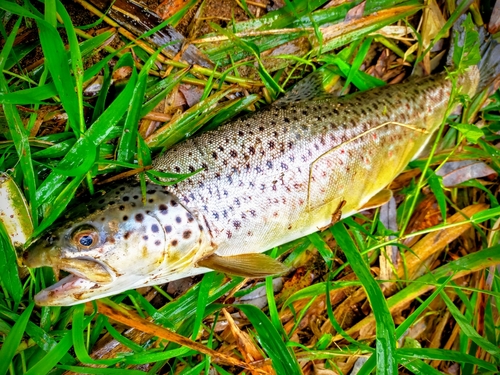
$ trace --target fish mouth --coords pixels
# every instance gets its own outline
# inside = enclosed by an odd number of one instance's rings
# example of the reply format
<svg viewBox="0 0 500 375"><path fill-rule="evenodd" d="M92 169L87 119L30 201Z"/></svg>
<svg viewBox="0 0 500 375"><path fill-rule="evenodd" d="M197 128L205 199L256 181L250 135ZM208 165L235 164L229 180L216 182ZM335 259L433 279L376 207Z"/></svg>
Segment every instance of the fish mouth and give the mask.
<svg viewBox="0 0 500 375"><path fill-rule="evenodd" d="M103 263L95 259L86 257L70 258L65 258L61 257L61 250L57 248L48 249L44 248L41 249L36 247L27 251L24 255L23 264L31 268L45 267L52 267L57 276L60 270L64 270L70 274L51 286L40 291L35 297L35 302L39 305L44 306L65 305L76 304L82 302L88 292L112 284L116 278L116 274Z"/></svg>
<svg viewBox="0 0 500 375"><path fill-rule="evenodd" d="M88 293L101 287L98 283L85 279L73 274L70 274L51 286L40 291L34 298L37 305L42 306L68 306L88 301Z"/></svg>

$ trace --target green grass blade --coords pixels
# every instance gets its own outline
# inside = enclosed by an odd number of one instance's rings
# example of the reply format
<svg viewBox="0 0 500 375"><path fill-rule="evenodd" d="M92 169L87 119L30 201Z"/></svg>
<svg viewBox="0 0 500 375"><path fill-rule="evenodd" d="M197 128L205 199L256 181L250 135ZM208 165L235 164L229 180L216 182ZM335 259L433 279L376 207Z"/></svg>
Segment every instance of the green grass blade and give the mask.
<svg viewBox="0 0 500 375"><path fill-rule="evenodd" d="M23 375L44 375L48 373L52 370L54 366L58 364L63 357L69 350L73 344L72 340L72 336L70 333L66 333L65 335L55 347L54 347L42 358Z"/></svg>
<svg viewBox="0 0 500 375"><path fill-rule="evenodd" d="M396 330L396 335L397 339L401 338L402 336L418 318L428 307L430 304L448 284L452 278L450 275L447 279L443 278L437 281L440 285L418 308L413 311L411 315L406 318L404 322L399 325Z"/></svg>
<svg viewBox="0 0 500 375"><path fill-rule="evenodd" d="M197 353L186 347L181 347L175 349L169 350L162 352L155 352L152 350L145 351L144 353L139 353L129 356L125 357L124 363L128 365L135 365L148 364L156 362L163 361L170 359L180 357L187 356Z"/></svg>
<svg viewBox="0 0 500 375"><path fill-rule="evenodd" d="M16 310L21 300L24 291L19 277L16 256L16 251L11 242L8 234L5 229L4 225L0 221L0 280L2 285L6 290L8 292L14 303L14 310Z"/></svg>
<svg viewBox="0 0 500 375"><path fill-rule="evenodd" d="M132 75L129 81L123 90L117 97L108 107L104 113L92 124L85 134L85 137L89 143L95 147L105 140L108 135L113 131L116 125L126 111L136 82L137 76ZM45 202L52 198L57 189L63 184L67 177L54 171L47 177L39 187L36 193L36 201L40 204ZM80 165L81 161L80 155L87 155L88 151L84 145L83 141L79 141L58 165L59 168L68 169Z"/></svg>
<svg viewBox="0 0 500 375"><path fill-rule="evenodd" d="M113 365L123 360L119 358L109 359L95 360L91 358L86 349L84 343L85 342L84 337L85 324L84 323L84 313L85 305L83 304L75 306L73 314L72 334L75 353L79 361L84 364L94 364Z"/></svg>
<svg viewBox="0 0 500 375"><path fill-rule="evenodd" d="M17 109L14 105L4 104L4 113L7 124L19 158L21 169L23 173L29 200L31 204L31 211L32 219L35 225L38 221L38 213L34 206L36 186L36 179L31 158L31 152L28 137L29 135L25 128L20 115ZM9 93L8 85L3 72L4 67L7 57L10 53L11 48L20 25L22 18L19 18L16 22L11 33L7 39L0 54L0 93Z"/></svg>
<svg viewBox="0 0 500 375"><path fill-rule="evenodd" d="M321 237L318 232L316 232L307 236L308 238L318 251L324 260L326 264L328 269L331 269L334 255L333 252L323 239Z"/></svg>
<svg viewBox="0 0 500 375"><path fill-rule="evenodd" d="M135 352L141 352L145 350L139 345L132 340L129 339L119 333L109 322L106 316L106 319L104 323L104 326L109 334L117 341Z"/></svg>
<svg viewBox="0 0 500 375"><path fill-rule="evenodd" d="M397 364L395 356L396 344L395 331L394 322L383 294L378 284L372 276L369 269L348 233L343 223L337 223L332 227L332 232L340 247L344 252L353 270L356 274L364 287L374 315L376 323L376 342L377 372L384 374L397 374Z"/></svg>
<svg viewBox="0 0 500 375"><path fill-rule="evenodd" d="M168 127L162 128L146 139L149 147L163 147L167 149L176 143L193 134L206 122L215 115L214 108L218 105L218 101L224 97L237 91L237 88L228 88L230 89L215 93L205 100L195 105L170 122Z"/></svg>
<svg viewBox="0 0 500 375"><path fill-rule="evenodd" d="M97 368L77 366L72 366L58 365L57 368L68 371L74 372L78 374L107 375L144 375L145 372L138 370L127 369L117 368Z"/></svg>
<svg viewBox="0 0 500 375"><path fill-rule="evenodd" d="M442 373L423 361L416 359L406 360L406 361L402 359L401 361L402 365L412 372L413 374L418 375L442 375Z"/></svg>
<svg viewBox="0 0 500 375"><path fill-rule="evenodd" d="M265 314L259 309L252 305L236 305L236 307L244 313L250 321L255 329L256 330L258 339L261 345L273 362L273 367L278 375L287 375L302 374L300 367L293 353L291 353L284 343L279 333Z"/></svg>
<svg viewBox="0 0 500 375"><path fill-rule="evenodd" d="M50 72L62 104L68 116L68 120L74 132L78 135L81 133L79 125L80 120L79 109L79 101L75 89L75 80L69 68L66 58L66 54L59 53L65 50L63 41L56 28L46 21L37 16L14 3L3 3L1 7L15 14L34 19L40 31L40 41L45 58L45 63Z"/></svg>
<svg viewBox="0 0 500 375"><path fill-rule="evenodd" d="M57 11L63 22L69 44L69 50L71 58L71 64L74 80L69 82L75 83L75 86L71 88L76 95L77 101L71 104L76 105L77 118L70 118L68 115L68 121L72 121L82 134L85 130L85 124L83 106L83 78L84 68L79 43L72 23L71 18L66 10L59 0L56 0L56 5ZM64 53L60 55L64 57Z"/></svg>
<svg viewBox="0 0 500 375"><path fill-rule="evenodd" d="M8 372L11 362L22 339L25 332L26 325L27 325L33 309L34 307L34 303L31 303L21 315L14 325L5 339L2 346L0 350L0 375L4 375Z"/></svg>
<svg viewBox="0 0 500 375"><path fill-rule="evenodd" d="M273 285L273 277L269 276L270 277L266 277L265 282L266 293L268 304L270 318L272 323L276 330L280 333L282 337L286 337L286 333L281 323L277 307L276 302Z"/></svg>
<svg viewBox="0 0 500 375"><path fill-rule="evenodd" d="M138 129L137 125L141 117L142 105L146 89L148 74L149 71L156 61L156 59L161 51L159 48L147 61L142 68L138 76L136 84L134 88L126 116L122 135L119 142L117 156L117 160L127 162L133 162L134 160L137 149L137 139ZM129 54L131 67L135 70L134 62L131 56Z"/></svg>
<svg viewBox="0 0 500 375"><path fill-rule="evenodd" d="M204 275L200 285L199 295L196 312L194 324L193 323L192 339L196 341L204 316L205 318L205 309L208 304L208 299L213 282L214 278L214 272L210 272Z"/></svg>
<svg viewBox="0 0 500 375"><path fill-rule="evenodd" d="M458 351L452 350L425 348L414 349L400 348L397 351L397 357L406 360L416 359L431 360L451 361L449 362L467 363L479 366L489 371L495 372L498 368L493 364L475 357Z"/></svg>
<svg viewBox="0 0 500 375"><path fill-rule="evenodd" d="M443 300L446 304L450 312L453 316L455 320L460 327L462 332L471 340L483 349L498 359L500 359L500 348L490 342L479 334L473 326L469 323L467 319L460 311L451 300L445 292L441 292L441 296Z"/></svg>

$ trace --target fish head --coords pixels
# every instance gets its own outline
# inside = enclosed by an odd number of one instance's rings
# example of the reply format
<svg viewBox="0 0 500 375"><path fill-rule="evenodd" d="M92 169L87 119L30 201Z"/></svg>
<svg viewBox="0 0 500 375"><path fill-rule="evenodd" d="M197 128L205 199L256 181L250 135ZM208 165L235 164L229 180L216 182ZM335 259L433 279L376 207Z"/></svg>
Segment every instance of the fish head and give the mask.
<svg viewBox="0 0 500 375"><path fill-rule="evenodd" d="M174 227L181 213L185 213L185 208L178 204L164 211L154 208L166 206L157 202L162 198L168 198L161 187L149 189L147 198L150 203L143 203L140 189L121 191L118 197L113 189L103 197L80 206L75 211L84 211L83 215L72 216L71 211L67 221L52 230L29 247L24 254L23 261L26 266L34 268L44 266L53 267L57 275L60 269L70 274L37 294L34 299L38 305L71 305L119 293L126 290L169 281L167 276L175 272L179 267L179 259L184 259L191 265L189 254L194 255L200 244L201 228L195 220L178 224L179 228ZM186 232L187 227L191 236L183 241L175 240L182 237L182 231ZM171 220L173 225L164 225Z"/></svg>

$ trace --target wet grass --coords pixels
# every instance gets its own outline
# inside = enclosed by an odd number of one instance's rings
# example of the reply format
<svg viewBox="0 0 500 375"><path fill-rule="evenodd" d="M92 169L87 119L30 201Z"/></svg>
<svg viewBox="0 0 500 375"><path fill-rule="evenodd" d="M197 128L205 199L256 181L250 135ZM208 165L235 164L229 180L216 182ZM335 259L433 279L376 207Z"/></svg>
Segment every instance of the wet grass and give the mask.
<svg viewBox="0 0 500 375"><path fill-rule="evenodd" d="M377 87L416 67L429 67L436 53L428 53L451 28L465 2L456 9L448 4L440 8L450 21L442 24L422 14L423 3L412 1L354 1L323 9L324 1L297 1L259 17L221 27L213 24L213 33L197 37L193 42L218 69L189 64L159 53L138 34L131 40L117 27L95 34L73 24L72 17L60 2L47 0L42 8L8 2L0 4L4 44L0 53L0 102L4 110L0 119L0 168L9 179L0 188L1 209L17 208L12 218L0 221L0 332L3 338L0 353L0 374L60 374L66 371L101 374L152 374L247 373L308 374L323 371L349 374L356 363L358 374L437 373L452 371L464 374L499 372L500 353L498 265L500 261L498 192L500 109L500 92L466 99L454 92L454 100L464 102L465 108L459 116L450 110L427 156L414 161L390 188L397 192L397 203L343 220L333 227L272 250L273 256L287 255L285 262L299 270L285 279L284 287L277 292L270 277L261 285L267 301L264 308L235 303L257 287L252 281L211 272L178 295L156 287L156 299L133 290L93 303L71 307L34 307L33 295L56 280L52 269L18 270L15 255L23 247L9 241L15 229L30 242L61 217L80 190L97 191L95 183L114 175L134 173L152 179L167 178L171 184L186 176L160 173L148 169L155 155L200 130L211 129L241 113L268 105L315 68L325 71L325 86L344 93ZM203 88L199 102L182 111L173 110L155 131L147 130L152 110L176 91L180 82ZM464 165L443 175L437 173L450 161L485 161L492 170L468 179L462 176L471 171ZM27 72L17 62L36 48L45 58L39 66ZM378 31L388 25L412 28L412 34L392 38ZM31 27L39 28L39 42L19 43L14 39ZM283 45L296 52L270 57L269 52ZM458 175L459 185L444 183L452 172ZM113 344L97 352L105 334ZM378 62L386 66L381 72L366 72ZM246 13L256 10L249 1L240 3ZM166 20L176 27L181 18L175 15ZM96 93L88 89L90 82L101 85ZM182 15L193 5L190 1L177 15ZM458 58L467 67L464 51ZM476 23L482 17L472 8ZM402 268L393 263L400 256Z"/></svg>

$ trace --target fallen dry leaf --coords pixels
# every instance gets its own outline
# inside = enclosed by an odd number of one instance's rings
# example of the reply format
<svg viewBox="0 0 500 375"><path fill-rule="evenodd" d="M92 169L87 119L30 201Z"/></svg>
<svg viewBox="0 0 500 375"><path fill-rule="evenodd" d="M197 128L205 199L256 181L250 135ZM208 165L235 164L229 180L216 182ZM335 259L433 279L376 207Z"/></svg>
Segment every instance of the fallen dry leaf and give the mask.
<svg viewBox="0 0 500 375"><path fill-rule="evenodd" d="M435 173L443 178L442 182L445 187L450 187L455 186L472 179L485 177L491 175L497 175L496 171L483 162L475 160L463 160L459 161L447 162Z"/></svg>
<svg viewBox="0 0 500 375"><path fill-rule="evenodd" d="M221 309L228 323L228 326L234 338L239 351L243 357L246 363L253 366L260 361L264 365L256 370L250 370L252 374L275 374L275 371L270 363L264 363L265 359L262 355L258 348L248 334L248 333L241 331L234 321L231 315L227 311L226 309Z"/></svg>

